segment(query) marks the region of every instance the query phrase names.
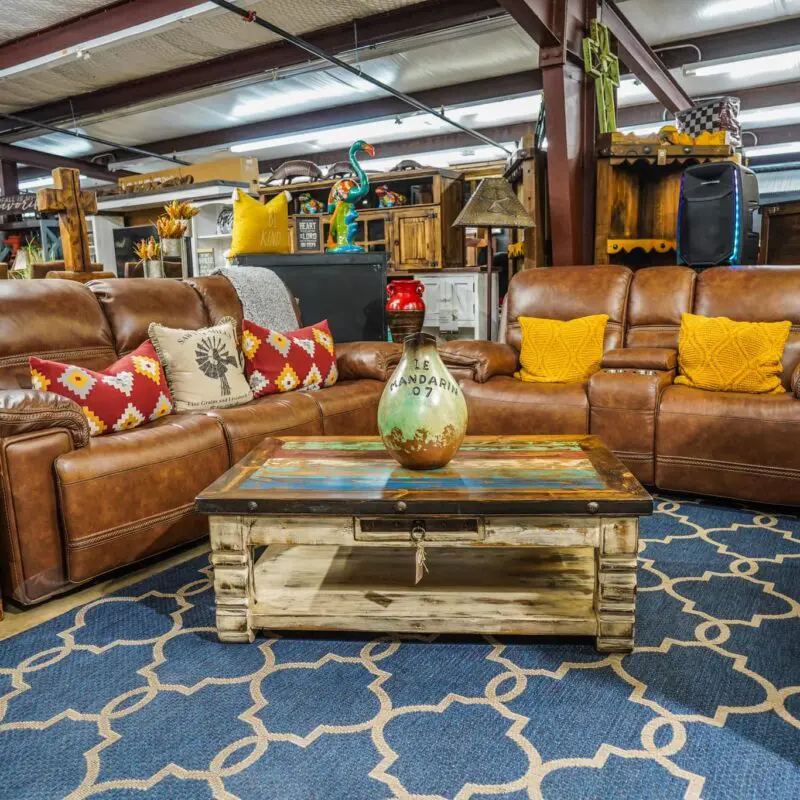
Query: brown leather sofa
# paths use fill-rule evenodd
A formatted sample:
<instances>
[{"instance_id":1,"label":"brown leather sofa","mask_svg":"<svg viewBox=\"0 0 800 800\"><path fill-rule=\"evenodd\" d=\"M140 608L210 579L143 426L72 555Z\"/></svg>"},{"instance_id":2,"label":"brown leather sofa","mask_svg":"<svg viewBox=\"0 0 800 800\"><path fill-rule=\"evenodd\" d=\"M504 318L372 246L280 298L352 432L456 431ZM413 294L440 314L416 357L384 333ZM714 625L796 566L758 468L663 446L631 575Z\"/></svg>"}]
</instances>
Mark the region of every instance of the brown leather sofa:
<instances>
[{"instance_id":1,"label":"brown leather sofa","mask_svg":"<svg viewBox=\"0 0 800 800\"><path fill-rule=\"evenodd\" d=\"M197 329L230 314L241 322L242 310L237 296L226 278L216 276L185 281L161 280L97 280L85 286L68 281L8 281L0 284L0 487L3 493L0 526L0 575L5 594L21 604L35 603L108 571L204 536L208 521L193 514L193 500L198 493L267 435L375 434L377 407L384 381L398 360L399 346L379 343L337 344L339 383L318 392L266 396L241 407L190 414L174 414L136 429L90 439L86 420L78 405L57 395L30 390L28 358L32 355L101 370L142 343L152 320L173 327Z\"/></svg>"},{"instance_id":2,"label":"brown leather sofa","mask_svg":"<svg viewBox=\"0 0 800 800\"><path fill-rule=\"evenodd\" d=\"M501 321L500 342L451 341L440 350L460 380L469 408L469 434L597 434L642 482L667 490L685 491L767 503L800 505L800 268L746 267L708 269L702 273L683 267L653 267L633 273L624 267L600 266L530 270L516 275L510 284ZM681 315L685 312L750 321L792 321L792 330L782 359L785 394L768 396L704 391L672 384L677 370L677 349ZM609 315L602 368L584 384L530 384L515 380L521 339L518 317L533 316L565 320L601 312Z\"/></svg>"}]
</instances>

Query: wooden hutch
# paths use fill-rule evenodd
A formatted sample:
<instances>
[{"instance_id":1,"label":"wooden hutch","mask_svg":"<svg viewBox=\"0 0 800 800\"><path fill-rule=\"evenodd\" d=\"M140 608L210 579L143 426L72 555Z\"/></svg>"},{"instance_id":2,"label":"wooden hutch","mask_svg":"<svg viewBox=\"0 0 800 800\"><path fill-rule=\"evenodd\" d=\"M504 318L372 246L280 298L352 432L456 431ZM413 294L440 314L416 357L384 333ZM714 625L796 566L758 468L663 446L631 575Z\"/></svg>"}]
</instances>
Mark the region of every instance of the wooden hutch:
<instances>
[{"instance_id":1,"label":"wooden hutch","mask_svg":"<svg viewBox=\"0 0 800 800\"><path fill-rule=\"evenodd\" d=\"M598 143L596 202L595 251L594 263L599 264L619 264L633 268L676 263L678 210L682 173L687 164L735 160L734 147L727 145L674 145L661 143L657 137L639 137L635 139L620 133L600 135Z\"/></svg>"},{"instance_id":2,"label":"wooden hutch","mask_svg":"<svg viewBox=\"0 0 800 800\"><path fill-rule=\"evenodd\" d=\"M442 169L424 168L384 173L369 173L370 190L359 206L359 226L355 241L369 252L387 252L389 271L413 271L423 269L459 268L464 266L464 231L450 227L463 206L463 181L460 173ZM287 185L269 185L258 190L265 201L282 191L289 190L293 197L294 211L299 212L299 195L307 193L327 207L328 194L336 180L321 180ZM407 204L392 208L379 208L375 189L381 185L406 196ZM323 213L323 246L328 233L330 216ZM296 213L289 218L292 230L295 218L300 215Z\"/></svg>"}]
</instances>

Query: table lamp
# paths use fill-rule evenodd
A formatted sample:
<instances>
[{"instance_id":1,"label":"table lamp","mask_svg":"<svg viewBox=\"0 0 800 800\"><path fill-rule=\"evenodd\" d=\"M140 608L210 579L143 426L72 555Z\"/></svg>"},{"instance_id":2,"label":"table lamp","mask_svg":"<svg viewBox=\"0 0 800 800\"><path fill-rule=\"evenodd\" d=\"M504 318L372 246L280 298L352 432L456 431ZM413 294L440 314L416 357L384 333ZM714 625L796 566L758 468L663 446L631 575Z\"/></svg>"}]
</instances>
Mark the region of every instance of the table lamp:
<instances>
[{"instance_id":1,"label":"table lamp","mask_svg":"<svg viewBox=\"0 0 800 800\"><path fill-rule=\"evenodd\" d=\"M509 183L503 177L491 177L482 179L477 188L453 223L453 227L488 227L489 231L487 243L487 339L492 340L492 280L493 258L492 228L528 228L535 227L535 222L518 199Z\"/></svg>"}]
</instances>

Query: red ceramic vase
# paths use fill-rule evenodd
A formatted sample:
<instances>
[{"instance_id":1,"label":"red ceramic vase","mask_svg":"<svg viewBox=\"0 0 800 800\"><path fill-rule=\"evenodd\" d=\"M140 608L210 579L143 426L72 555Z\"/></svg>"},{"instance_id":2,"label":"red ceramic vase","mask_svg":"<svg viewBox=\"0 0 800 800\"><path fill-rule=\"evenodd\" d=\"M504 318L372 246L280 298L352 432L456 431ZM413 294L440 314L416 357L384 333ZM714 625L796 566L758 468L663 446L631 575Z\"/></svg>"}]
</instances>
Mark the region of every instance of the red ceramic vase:
<instances>
[{"instance_id":1,"label":"red ceramic vase","mask_svg":"<svg viewBox=\"0 0 800 800\"><path fill-rule=\"evenodd\" d=\"M387 286L388 299L386 305L387 319L393 342L402 342L408 335L418 333L422 330L425 312L425 305L423 300L424 286L420 280L393 280Z\"/></svg>"}]
</instances>

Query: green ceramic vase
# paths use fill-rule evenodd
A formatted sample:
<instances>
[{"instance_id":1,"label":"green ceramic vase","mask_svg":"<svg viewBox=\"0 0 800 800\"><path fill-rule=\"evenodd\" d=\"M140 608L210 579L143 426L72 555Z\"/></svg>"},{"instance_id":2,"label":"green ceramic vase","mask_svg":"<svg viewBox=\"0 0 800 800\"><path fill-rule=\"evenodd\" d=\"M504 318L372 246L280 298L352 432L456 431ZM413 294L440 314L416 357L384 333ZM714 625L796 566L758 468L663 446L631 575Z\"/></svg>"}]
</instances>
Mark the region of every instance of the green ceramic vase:
<instances>
[{"instance_id":1,"label":"green ceramic vase","mask_svg":"<svg viewBox=\"0 0 800 800\"><path fill-rule=\"evenodd\" d=\"M439 357L434 336L421 332L405 337L403 355L394 373L385 386L378 409L378 428L388 452L405 468L417 470L437 469L444 466L454 457L465 435L467 423L467 406L460 387Z\"/></svg>"}]
</instances>

